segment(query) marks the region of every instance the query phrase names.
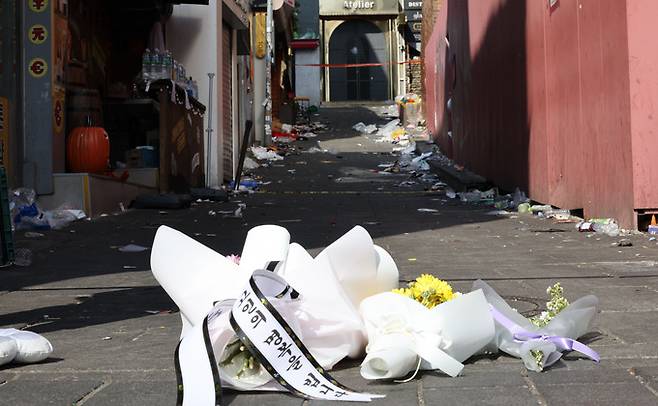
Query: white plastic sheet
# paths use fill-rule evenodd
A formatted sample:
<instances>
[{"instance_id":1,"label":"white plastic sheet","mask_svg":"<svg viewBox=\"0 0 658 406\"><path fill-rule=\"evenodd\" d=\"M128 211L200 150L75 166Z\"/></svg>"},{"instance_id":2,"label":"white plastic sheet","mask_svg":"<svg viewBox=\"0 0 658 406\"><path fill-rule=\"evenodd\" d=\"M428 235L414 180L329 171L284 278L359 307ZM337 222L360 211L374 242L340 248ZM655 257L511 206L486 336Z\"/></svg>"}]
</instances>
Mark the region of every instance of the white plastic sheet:
<instances>
[{"instance_id":1,"label":"white plastic sheet","mask_svg":"<svg viewBox=\"0 0 658 406\"><path fill-rule=\"evenodd\" d=\"M402 378L417 369L426 370L438 369L453 377L458 375L463 368L462 362L483 349L494 337L494 323L484 296L480 290L465 295L461 295L430 310L413 299L398 294L387 292L370 297L362 302L360 310L366 326L369 342L366 357L361 366L361 375L367 379L385 379Z\"/></svg>"},{"instance_id":2,"label":"white plastic sheet","mask_svg":"<svg viewBox=\"0 0 658 406\"><path fill-rule=\"evenodd\" d=\"M576 339L587 333L597 312L598 300L595 296L586 296L572 303L555 317L546 327L540 329L535 326L527 319L513 309L484 281L479 280L474 282L473 289L482 290L491 306L501 313L507 318L525 330L547 336L555 336ZM487 350L494 352L499 350L518 358L522 359L527 369L539 372L559 359L562 354L557 349L555 345L547 341L536 340L532 341L520 341L515 339L514 334L496 321L496 333L493 341L489 343ZM530 351L542 351L544 355L542 365L538 365Z\"/></svg>"}]
</instances>

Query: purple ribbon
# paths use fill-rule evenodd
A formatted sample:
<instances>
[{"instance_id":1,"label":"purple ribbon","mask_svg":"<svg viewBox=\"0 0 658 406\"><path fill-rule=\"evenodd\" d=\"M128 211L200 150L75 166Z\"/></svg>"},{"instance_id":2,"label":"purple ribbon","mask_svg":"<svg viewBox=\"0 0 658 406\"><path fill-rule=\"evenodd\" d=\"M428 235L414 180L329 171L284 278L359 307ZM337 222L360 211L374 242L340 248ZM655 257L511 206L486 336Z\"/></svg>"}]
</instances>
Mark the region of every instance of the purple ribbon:
<instances>
[{"instance_id":1,"label":"purple ribbon","mask_svg":"<svg viewBox=\"0 0 658 406\"><path fill-rule=\"evenodd\" d=\"M491 312L495 320L512 334L513 338L518 342L543 341L553 343L558 351L576 351L582 354L586 357L596 362L600 362L600 358L599 354L584 344L576 340L566 337L552 336L544 335L539 333L526 330L504 315L496 309L491 306ZM548 357L546 364L548 366L557 361L561 357Z\"/></svg>"}]
</instances>

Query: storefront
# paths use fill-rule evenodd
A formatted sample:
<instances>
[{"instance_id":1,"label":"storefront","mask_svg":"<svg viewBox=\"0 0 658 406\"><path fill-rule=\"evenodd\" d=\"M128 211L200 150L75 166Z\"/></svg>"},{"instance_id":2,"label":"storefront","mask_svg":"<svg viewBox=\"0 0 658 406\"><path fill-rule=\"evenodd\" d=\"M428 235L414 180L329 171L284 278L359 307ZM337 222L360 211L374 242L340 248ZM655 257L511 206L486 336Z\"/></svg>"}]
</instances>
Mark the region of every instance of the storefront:
<instances>
[{"instance_id":1,"label":"storefront","mask_svg":"<svg viewBox=\"0 0 658 406\"><path fill-rule=\"evenodd\" d=\"M400 74L397 64L400 55L398 51L401 40L398 30L399 6L398 0L378 0L362 1L327 0L320 2L321 29L323 38L324 64L330 65L324 69L323 79L324 87L323 92L325 101L380 101L393 99L398 92Z\"/></svg>"},{"instance_id":2,"label":"storefront","mask_svg":"<svg viewBox=\"0 0 658 406\"><path fill-rule=\"evenodd\" d=\"M125 0L110 2L99 0L28 0L24 2L11 2L1 9L3 16L18 15L17 39L10 44L15 48L18 70L9 76L19 80L23 95L18 104L11 105L13 127L7 150L12 153L11 168L15 170L10 183L14 187L23 186L36 190L44 209L55 208L63 204L80 209L92 216L126 207L137 194L164 192L184 193L205 183L204 116L207 108L198 99L196 81L200 77L185 73L184 64L177 64L182 54L172 53L167 27L176 4L187 1L149 0ZM207 8L208 1L189 0L200 8Z\"/></svg>"}]
</instances>

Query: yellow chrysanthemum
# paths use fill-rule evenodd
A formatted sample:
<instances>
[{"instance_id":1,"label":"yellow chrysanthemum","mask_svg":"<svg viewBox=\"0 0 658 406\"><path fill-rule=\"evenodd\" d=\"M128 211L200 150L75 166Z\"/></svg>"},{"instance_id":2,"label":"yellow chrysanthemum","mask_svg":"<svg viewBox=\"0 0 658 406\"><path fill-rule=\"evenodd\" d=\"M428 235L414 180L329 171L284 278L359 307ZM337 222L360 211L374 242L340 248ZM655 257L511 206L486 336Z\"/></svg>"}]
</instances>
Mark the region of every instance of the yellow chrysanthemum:
<instances>
[{"instance_id":1,"label":"yellow chrysanthemum","mask_svg":"<svg viewBox=\"0 0 658 406\"><path fill-rule=\"evenodd\" d=\"M392 292L409 297L419 302L428 308L432 308L442 303L453 299L454 295L452 288L448 283L431 275L423 274L413 282L409 283L408 288L397 289Z\"/></svg>"}]
</instances>

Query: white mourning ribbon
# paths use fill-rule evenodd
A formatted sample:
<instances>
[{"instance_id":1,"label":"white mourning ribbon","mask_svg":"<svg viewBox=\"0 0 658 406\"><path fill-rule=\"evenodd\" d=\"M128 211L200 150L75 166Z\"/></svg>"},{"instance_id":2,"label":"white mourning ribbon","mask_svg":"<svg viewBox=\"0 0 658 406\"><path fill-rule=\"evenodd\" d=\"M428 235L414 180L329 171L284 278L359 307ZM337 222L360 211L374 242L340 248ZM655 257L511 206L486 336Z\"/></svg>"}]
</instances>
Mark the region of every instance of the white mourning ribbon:
<instances>
[{"instance_id":1,"label":"white mourning ribbon","mask_svg":"<svg viewBox=\"0 0 658 406\"><path fill-rule=\"evenodd\" d=\"M268 298L284 298L294 300L300 295L280 277L272 272L262 270L255 271L240 296L229 309L225 302L217 304L204 320L182 339L176 351L175 358L178 383L178 396L177 405L192 406L221 405L221 382L218 368L210 337L213 325L221 315L230 310L230 322L236 334L251 353L272 376L276 382L297 396L309 399L367 402L384 396L356 392L340 384L327 373L314 358L272 304Z\"/></svg>"}]
</instances>

